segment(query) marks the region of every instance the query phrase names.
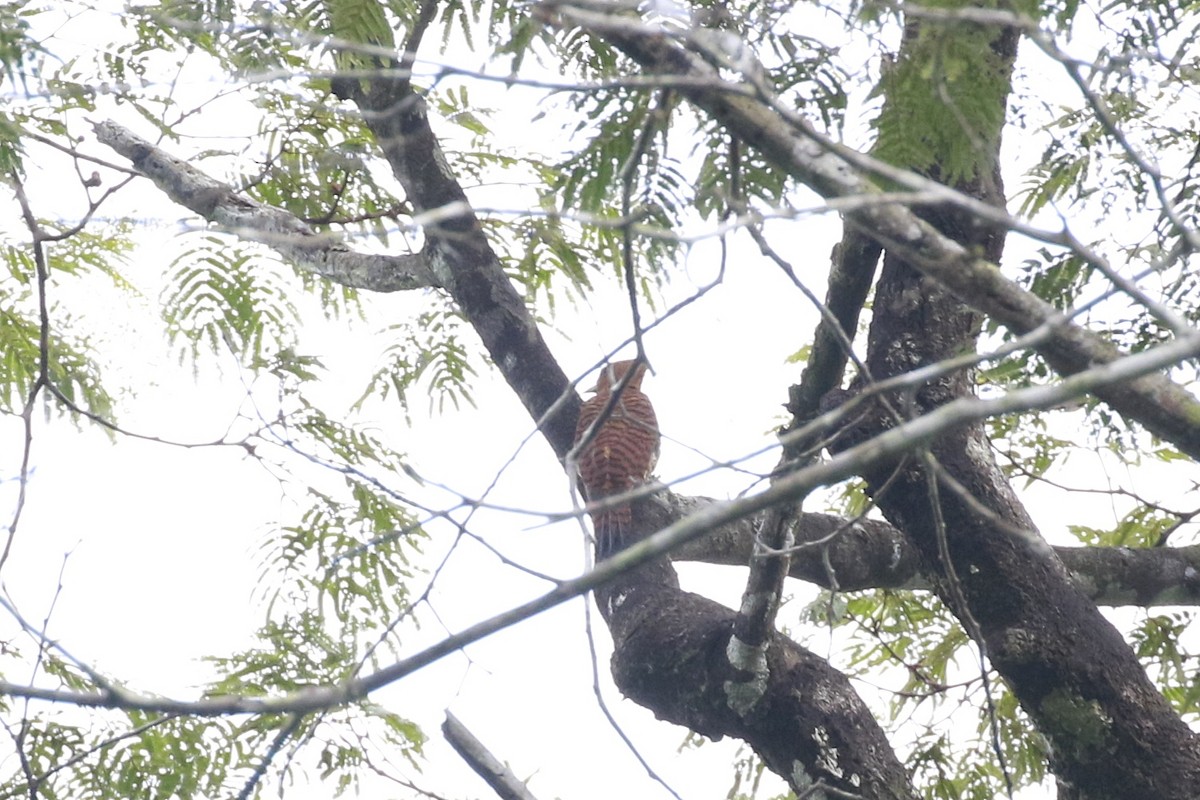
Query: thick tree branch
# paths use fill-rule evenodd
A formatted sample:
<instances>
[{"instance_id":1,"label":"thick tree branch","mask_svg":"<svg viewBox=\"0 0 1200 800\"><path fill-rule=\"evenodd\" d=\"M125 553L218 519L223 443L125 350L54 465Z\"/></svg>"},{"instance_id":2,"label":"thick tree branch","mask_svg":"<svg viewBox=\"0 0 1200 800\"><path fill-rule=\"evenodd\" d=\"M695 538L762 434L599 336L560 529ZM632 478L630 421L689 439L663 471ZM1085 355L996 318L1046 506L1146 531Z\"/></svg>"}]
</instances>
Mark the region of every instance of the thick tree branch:
<instances>
[{"instance_id":1,"label":"thick tree branch","mask_svg":"<svg viewBox=\"0 0 1200 800\"><path fill-rule=\"evenodd\" d=\"M789 474L758 495L717 503L693 513L598 565L594 570L574 580L564 581L546 594L472 626L432 646L370 674L337 685L313 687L288 695L269 697L222 696L189 701L135 693L113 684L87 693L0 682L0 696L25 697L86 707L117 708L208 716L251 714L310 713L351 703L489 635L599 587L619 586L619 581L636 575L639 567L655 570L653 561L719 527L776 505L793 503L819 486L832 484L901 455L950 431L1001 412L1058 405L1107 381L1125 380L1141 371L1157 369L1179 357L1182 343L1172 343L1064 380L1059 386L1029 388L990 400L960 399L845 451L830 459ZM776 642L791 654L778 654L785 666L770 672L796 686L814 686L800 681L829 666L797 667L799 674L790 665L808 660L782 637ZM682 602L680 622L690 614L709 620L718 619L710 601L688 595ZM676 631L675 636L697 637L696 642L714 633L699 629ZM668 657L672 649L661 645L670 638L656 642L654 658ZM697 730L717 732L713 725L723 725L724 716L710 725L697 718ZM733 612L721 608L727 619L717 624L729 633ZM837 412L830 412L812 424L830 424ZM834 683L846 680L834 672L820 678ZM623 598L620 591L610 592L608 606ZM820 709L821 713L845 712L846 706ZM869 760L867 754L846 754L850 759ZM1200 337L1189 343L1200 354ZM765 729L747 735L771 737ZM807 757L818 758L822 753L808 750ZM737 731L753 721L739 720ZM672 588L664 583L658 583L660 591ZM624 634L637 635L631 627ZM632 610L639 604L625 603ZM695 602L697 611L687 610Z\"/></svg>"},{"instance_id":2,"label":"thick tree branch","mask_svg":"<svg viewBox=\"0 0 1200 800\"><path fill-rule=\"evenodd\" d=\"M790 563L795 538L794 527L783 505L765 510L765 514L759 516L760 526L756 528L751 557L747 562L749 569L740 604L726 648L726 655L736 674L727 689L736 712L743 716L750 713L763 698L770 683L769 649L776 644L776 620Z\"/></svg>"},{"instance_id":3,"label":"thick tree branch","mask_svg":"<svg viewBox=\"0 0 1200 800\"><path fill-rule=\"evenodd\" d=\"M652 74L696 80L696 86L679 86L680 93L762 153L770 161L826 198L869 198L880 193L857 166L872 160L824 137L799 115L785 112L784 104L749 96L744 87L730 82L700 56L690 52L673 30L643 24L639 19L596 12L558 2L543 2L539 8L544 19L563 28L573 24L606 38ZM1124 355L1108 340L1071 322L1068 317L1004 276L997 266L940 232L901 203L856 203L844 211L845 219L954 293L959 299L1021 334L1045 326L1049 333L1035 348L1063 375L1073 374L1096 364L1113 362ZM1191 394L1162 375L1146 375L1130 382L1100 387L1098 396L1126 417L1139 421L1145 428L1200 461L1200 403ZM913 188L940 192L946 203L959 203L993 221L1007 216L983 203L974 203L941 185L907 173ZM905 173L891 168L889 175L901 178Z\"/></svg>"},{"instance_id":4,"label":"thick tree branch","mask_svg":"<svg viewBox=\"0 0 1200 800\"><path fill-rule=\"evenodd\" d=\"M759 699L766 684L768 661L766 654L776 627L776 618L796 541L794 516L801 509L780 506L770 509L757 525L745 588L727 653L733 666L744 675L740 697L741 706L748 710ZM778 265L797 287L818 309L821 315L813 352L802 379L802 402L790 404L793 411L792 429L817 416L821 394L840 385L845 364L852 356L852 336L847 330L853 331L874 271L874 263L861 257L848 265L850 272L838 272L839 253L834 253L835 269L830 278L829 299L835 306L820 303L797 276L794 266L773 248L757 228L751 226L748 230L763 253ZM818 450L784 436L789 444L783 448L780 463L770 480L815 460ZM875 242L864 237L862 241L878 258L879 248ZM830 569L826 574L835 589L838 581ZM764 70L756 62L753 71L757 74Z\"/></svg>"},{"instance_id":5,"label":"thick tree branch","mask_svg":"<svg viewBox=\"0 0 1200 800\"><path fill-rule=\"evenodd\" d=\"M850 355L846 350L845 341L853 341L862 309L874 280L882 248L877 241L862 231L849 227L844 230L842 239L833 252L825 305L845 336L845 340L829 320L823 317L819 322L814 335L810 355L798 385L791 388L787 410L793 415L793 424L806 422L816 415L821 399L828 391L840 387Z\"/></svg>"},{"instance_id":6,"label":"thick tree branch","mask_svg":"<svg viewBox=\"0 0 1200 800\"><path fill-rule=\"evenodd\" d=\"M1042 538L995 459L981 424L960 427L909 452L917 456L864 470L869 492L885 516L911 537L936 580L936 590L978 646L981 671L989 662L1004 678L1052 749L1051 768L1081 796L1094 800L1149 796L1190 800L1200 775L1200 741L1159 693L1122 637L1082 592ZM866 361L869 372L859 375L847 396L873 387L875 381L908 374L976 349L981 318L968 304L980 289L946 291L926 280L932 274L918 249L885 234L886 257L876 289ZM1005 202L999 168L999 144L1019 35L1009 26L985 26L986 47L971 61L981 83L997 87L990 94L975 86L973 97L993 111L960 123L971 138L976 170L952 178L953 188L986 205ZM999 264L1006 230L955 204L919 209L921 218L978 258ZM939 27L908 20L898 60L915 68L932 68L929 92L954 109L949 80L937 67L941 52L935 42ZM975 395L972 372L959 370L923 384L907 395L889 395L912 415L935 413L942 406ZM877 396L846 428L832 450L870 439L896 424L895 407ZM923 169L937 177L953 146L947 141ZM888 96L879 128L906 119ZM1198 336L1184 324L1175 331L1184 341ZM997 744L996 756L1008 781L1003 752ZM1094 360L1121 363L1114 347L1110 358ZM993 737L1001 738L993 716Z\"/></svg>"},{"instance_id":7,"label":"thick tree branch","mask_svg":"<svg viewBox=\"0 0 1200 800\"><path fill-rule=\"evenodd\" d=\"M437 283L425 254L391 256L350 251L337 235L319 233L290 213L245 197L186 162L165 152L115 122L103 121L94 126L98 140L126 158L172 200L229 233L269 246L300 269L352 288L386 292L436 287Z\"/></svg>"},{"instance_id":8,"label":"thick tree branch","mask_svg":"<svg viewBox=\"0 0 1200 800\"><path fill-rule=\"evenodd\" d=\"M479 335L492 360L540 428L561 461L566 458L572 446L580 399L550 352L531 313L503 269L455 177L431 128L425 102L407 79L394 58L372 77L336 78L333 83L336 94L355 103L417 212L448 211L425 228L425 255L437 279Z\"/></svg>"},{"instance_id":9,"label":"thick tree branch","mask_svg":"<svg viewBox=\"0 0 1200 800\"><path fill-rule=\"evenodd\" d=\"M909 780L878 724L846 678L825 660L777 633L761 651L765 666L750 703L743 701L747 683L728 657L736 613L702 596L679 591L672 568L660 561L623 574L597 591L597 600L609 623L614 639L613 673L620 690L661 717L713 738L731 735L746 741L798 795L819 782L851 796L875 800L914 799Z\"/></svg>"},{"instance_id":10,"label":"thick tree branch","mask_svg":"<svg viewBox=\"0 0 1200 800\"><path fill-rule=\"evenodd\" d=\"M786 432L816 418L823 394L840 386L845 365L852 357L852 336L882 248L870 237L849 235L834 252L827 301L822 305L800 280L793 265L776 251L757 228L750 227L749 232L765 256L774 261L810 301L816 305L821 314L811 355L798 388L794 386L789 407L794 417L784 432L785 445L772 482L780 475L816 460L819 451L801 440L787 437ZM799 507L778 506L769 509L756 526L752 553L747 562L750 568L727 654L734 667L744 676L739 697L742 709L749 710L761 697L767 681L767 650L772 640L786 576L790 573L792 553L796 550L795 514L801 513ZM840 588L834 571L826 564L825 576L833 589ZM759 75L765 70L755 61L750 71ZM860 369L865 366L855 358Z\"/></svg>"},{"instance_id":11,"label":"thick tree branch","mask_svg":"<svg viewBox=\"0 0 1200 800\"><path fill-rule=\"evenodd\" d=\"M741 678L731 671L726 653L733 616L727 609L712 609L708 601L676 591L668 568L652 565L643 572L626 572L605 585L597 596L615 634L614 673L622 690L665 717L703 733L738 735L758 748L772 747L772 737L756 738L781 724L829 729L833 721L808 716L776 718L769 711L776 701L758 701L747 711L739 705ZM780 478L759 495L716 504L671 525L604 564L633 567L695 539L715 527L780 504L793 503L818 486L884 467L905 454L972 426L973 422L1012 405L1054 406L1053 394L1092 391L1096 381L1127 380L1135 372L1160 368L1149 363L1135 364L1147 355L1143 353L1070 377L1055 387L1035 387L989 401L963 397L843 451L826 462L805 467ZM792 652L793 644L777 636L770 647L766 683L758 693L766 700L783 684L810 697L823 694L844 699L833 678L813 667L820 689L797 680L797 674L780 665L781 651ZM797 788L796 774L811 782L821 776L819 753L798 754L784 747L784 753L759 750L765 759ZM1172 350L1157 354L1160 367L1187 349L1200 353L1199 336L1166 346ZM853 704L839 703L837 725L857 718ZM1031 536L1023 546L1037 549L1039 540ZM672 641L671 656L664 656L663 641ZM832 411L812 424L829 424ZM813 713L813 708L793 709L794 714ZM806 436L810 431L801 428L795 435ZM848 758L866 758L856 751Z\"/></svg>"},{"instance_id":12,"label":"thick tree branch","mask_svg":"<svg viewBox=\"0 0 1200 800\"><path fill-rule=\"evenodd\" d=\"M803 512L791 519L797 535L788 575L824 588L845 591L876 589L931 590L935 586L923 570L920 554L908 536L886 521L873 519L849 519L829 514ZM1177 548L1080 547L1056 546L1052 548L1075 582L1096 604L1115 607L1200 606L1200 544ZM753 555L756 529L766 511L727 523L705 536L670 551L672 560L744 567ZM686 497L663 492L634 506L639 528L658 530L720 501L706 497Z\"/></svg>"},{"instance_id":13,"label":"thick tree branch","mask_svg":"<svg viewBox=\"0 0 1200 800\"><path fill-rule=\"evenodd\" d=\"M394 70L391 77L379 77L369 96L352 80L363 104L376 103L388 113L364 113L382 143L392 143L384 150L414 205L429 222L426 246L420 254L393 256L357 253L349 250L335 237L319 234L289 213L237 195L231 188L110 121L96 124L97 139L125 157L174 201L232 233L268 245L301 268L346 286L380 292L437 287L447 289L475 326L489 352L562 459L570 449L579 398L549 352L534 321L484 237L462 191L451 175L437 168L446 160L429 127L423 102Z\"/></svg>"}]
</instances>

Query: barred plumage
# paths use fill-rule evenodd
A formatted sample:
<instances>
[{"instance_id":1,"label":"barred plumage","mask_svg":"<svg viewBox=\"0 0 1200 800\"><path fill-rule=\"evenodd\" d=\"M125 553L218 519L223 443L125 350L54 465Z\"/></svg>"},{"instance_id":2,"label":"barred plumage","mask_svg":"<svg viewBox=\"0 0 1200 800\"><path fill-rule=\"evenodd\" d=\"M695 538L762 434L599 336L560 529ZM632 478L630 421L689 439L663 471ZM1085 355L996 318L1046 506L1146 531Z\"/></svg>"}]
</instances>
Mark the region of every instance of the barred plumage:
<instances>
[{"instance_id":1,"label":"barred plumage","mask_svg":"<svg viewBox=\"0 0 1200 800\"><path fill-rule=\"evenodd\" d=\"M636 369L612 409L578 455L578 472L587 500L594 501L629 491L647 481L658 458L660 435L653 406L640 387L647 366L632 359L607 365L601 373L594 391L595 395L583 404L576 432L576 446L608 405L614 389L630 369ZM592 513L598 561L629 545L632 516L631 505L626 504Z\"/></svg>"}]
</instances>

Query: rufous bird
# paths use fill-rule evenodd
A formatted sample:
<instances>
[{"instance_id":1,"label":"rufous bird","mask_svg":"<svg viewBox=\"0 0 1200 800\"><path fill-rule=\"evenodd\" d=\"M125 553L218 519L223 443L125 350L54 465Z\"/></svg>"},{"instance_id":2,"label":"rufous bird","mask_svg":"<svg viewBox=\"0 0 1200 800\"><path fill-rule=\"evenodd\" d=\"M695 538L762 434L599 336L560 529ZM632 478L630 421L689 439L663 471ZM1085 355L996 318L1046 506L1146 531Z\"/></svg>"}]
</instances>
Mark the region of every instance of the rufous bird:
<instances>
[{"instance_id":1,"label":"rufous bird","mask_svg":"<svg viewBox=\"0 0 1200 800\"><path fill-rule=\"evenodd\" d=\"M660 434L654 409L649 399L640 389L647 365L634 359L605 365L593 390L594 396L583 403L575 435L576 447L583 445L577 456L578 473L587 501L592 502L627 492L648 481L659 454ZM628 502L617 506L591 512L596 540L596 560L601 560L631 544L632 508ZM617 401L585 443L589 430L605 411L618 387L620 391ZM622 380L630 370L634 371L622 388Z\"/></svg>"}]
</instances>

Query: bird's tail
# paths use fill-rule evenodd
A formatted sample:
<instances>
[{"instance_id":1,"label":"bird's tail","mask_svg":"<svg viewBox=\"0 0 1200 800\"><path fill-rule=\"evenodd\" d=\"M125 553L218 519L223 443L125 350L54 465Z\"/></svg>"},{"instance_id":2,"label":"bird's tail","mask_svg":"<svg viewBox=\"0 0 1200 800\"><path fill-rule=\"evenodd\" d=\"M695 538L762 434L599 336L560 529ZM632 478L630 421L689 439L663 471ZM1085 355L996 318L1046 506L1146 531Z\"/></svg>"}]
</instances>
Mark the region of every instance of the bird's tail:
<instances>
[{"instance_id":1,"label":"bird's tail","mask_svg":"<svg viewBox=\"0 0 1200 800\"><path fill-rule=\"evenodd\" d=\"M628 506L621 506L593 513L592 518L595 535L596 561L598 562L608 558L631 544L632 522L632 508Z\"/></svg>"}]
</instances>

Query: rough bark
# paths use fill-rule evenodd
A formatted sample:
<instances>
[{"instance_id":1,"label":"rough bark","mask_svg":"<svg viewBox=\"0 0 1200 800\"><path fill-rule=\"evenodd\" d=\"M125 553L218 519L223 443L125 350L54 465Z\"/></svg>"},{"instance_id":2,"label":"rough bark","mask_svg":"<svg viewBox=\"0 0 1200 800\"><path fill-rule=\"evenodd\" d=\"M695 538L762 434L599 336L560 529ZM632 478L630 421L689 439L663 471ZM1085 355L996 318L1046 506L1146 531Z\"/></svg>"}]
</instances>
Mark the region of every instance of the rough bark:
<instances>
[{"instance_id":1,"label":"rough bark","mask_svg":"<svg viewBox=\"0 0 1200 800\"><path fill-rule=\"evenodd\" d=\"M468 203L429 124L425 102L405 78L399 62L386 63L383 74L370 80L340 79L333 82L336 93L356 104L417 213L440 209L461 209L460 213L446 215L424 229L425 243L423 250L433 274L477 332L491 358L539 426L560 459L564 460L571 447L580 400L549 350L521 295L514 289Z\"/></svg>"},{"instance_id":2,"label":"rough bark","mask_svg":"<svg viewBox=\"0 0 1200 800\"><path fill-rule=\"evenodd\" d=\"M819 784L862 798L914 798L908 779L881 728L845 677L820 657L777 634L767 649L765 680L748 703L743 703L746 676L731 667L730 641L736 615L733 611L701 596L681 591L672 567L659 560L625 574L595 593L615 641L612 668L616 684L627 696L652 710L659 717L713 738L735 736L750 744L772 770L786 779L797 794Z\"/></svg>"},{"instance_id":3,"label":"rough bark","mask_svg":"<svg viewBox=\"0 0 1200 800\"><path fill-rule=\"evenodd\" d=\"M1053 744L1055 773L1088 798L1191 798L1200 782L1200 750L1196 738L1151 684L1130 648L1075 582L1051 548L1047 547L989 455L980 430L950 433L930 449L937 461L971 496L968 502L942 481L936 503L931 502L929 472L910 463L895 470L885 467L867 472L868 485L888 519L911 537L926 564L940 574L936 585L940 596L985 644L992 665L1005 677L1030 717ZM878 318L879 341L889 339L899 330L884 316ZM941 557L943 546L950 556L951 572ZM857 436L871 435L860 427Z\"/></svg>"},{"instance_id":4,"label":"rough bark","mask_svg":"<svg viewBox=\"0 0 1200 800\"><path fill-rule=\"evenodd\" d=\"M830 514L803 512L794 518L797 548L792 555L789 576L833 590L854 591L877 588L927 590L934 586L911 538L886 520L850 519ZM1176 548L1084 547L1054 546L1053 550L1079 588L1095 603L1113 607L1200 606L1200 544ZM752 515L720 528L671 552L671 559L744 567L753 554L754 537L763 515ZM664 492L634 507L641 528L659 530L716 502L710 498L682 496Z\"/></svg>"},{"instance_id":5,"label":"rough bark","mask_svg":"<svg viewBox=\"0 0 1200 800\"><path fill-rule=\"evenodd\" d=\"M985 648L988 656L1052 746L1052 767L1060 781L1085 798L1193 798L1200 783L1200 741L1152 684L1131 649L1080 588L1044 540L995 461L981 424L948 432L929 448L932 459L912 457L890 464L878 464L866 471L867 487L887 518L910 536L936 580L937 593ZM982 317L951 292L927 279L903 250L887 252L876 290L866 365L876 381L901 374L974 350ZM913 393L874 403L875 413L862 416L848 432L847 442L861 442L896 424L896 413L914 417L974 392L973 374L965 370L930 382ZM1003 247L1003 232L952 206L924 208L920 214L939 231L998 264ZM995 151L982 154L978 177L958 179L954 188L992 204L1004 204L998 165L999 129L981 133L981 141L994 142ZM991 40L997 69L1012 70L1018 35L1012 29L996 28ZM898 59L917 58L917 36L906 35ZM864 389L868 381L860 377L855 388Z\"/></svg>"}]
</instances>

